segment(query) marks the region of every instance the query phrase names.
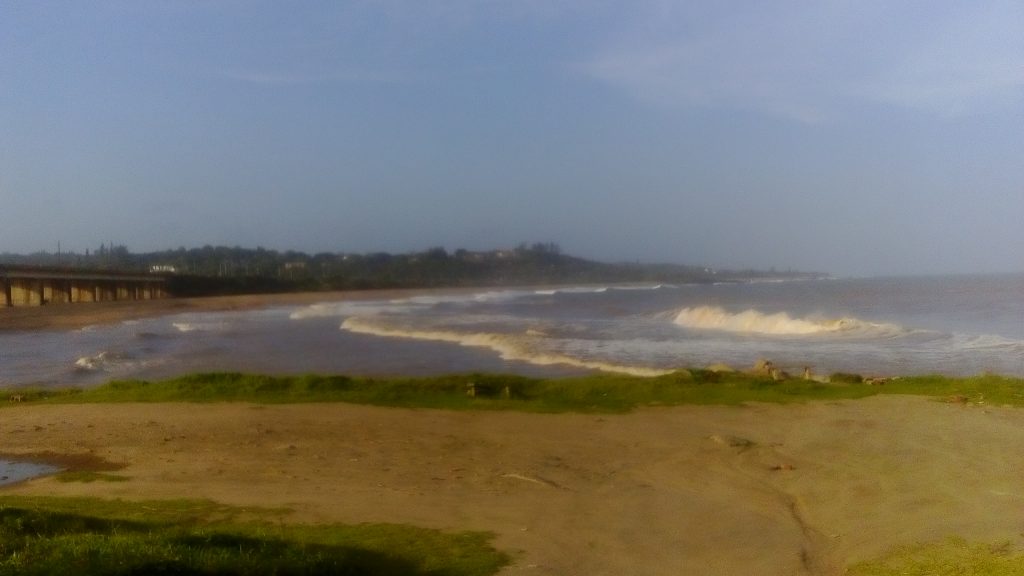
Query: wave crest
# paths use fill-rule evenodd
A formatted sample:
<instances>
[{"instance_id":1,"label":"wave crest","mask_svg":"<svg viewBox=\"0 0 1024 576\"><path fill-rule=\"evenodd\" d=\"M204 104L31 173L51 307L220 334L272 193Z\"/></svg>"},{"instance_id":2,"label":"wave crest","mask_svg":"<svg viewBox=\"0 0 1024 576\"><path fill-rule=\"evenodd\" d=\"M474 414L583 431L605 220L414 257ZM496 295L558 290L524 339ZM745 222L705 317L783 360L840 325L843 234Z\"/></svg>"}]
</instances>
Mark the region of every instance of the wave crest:
<instances>
[{"instance_id":1,"label":"wave crest","mask_svg":"<svg viewBox=\"0 0 1024 576\"><path fill-rule=\"evenodd\" d=\"M853 318L826 319L794 318L783 312L768 314L752 309L737 313L731 313L722 308L714 306L701 306L681 309L675 317L674 324L687 328L771 335L807 335L869 328L888 329L899 328L892 326L869 323Z\"/></svg>"}]
</instances>

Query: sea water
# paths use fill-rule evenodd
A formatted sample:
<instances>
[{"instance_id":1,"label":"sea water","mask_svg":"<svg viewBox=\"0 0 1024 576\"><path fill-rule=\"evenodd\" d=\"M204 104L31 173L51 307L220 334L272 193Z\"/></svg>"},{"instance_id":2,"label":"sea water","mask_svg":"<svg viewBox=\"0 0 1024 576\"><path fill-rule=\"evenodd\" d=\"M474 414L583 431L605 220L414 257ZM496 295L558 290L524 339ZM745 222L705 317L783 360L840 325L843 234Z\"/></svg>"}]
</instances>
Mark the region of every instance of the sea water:
<instances>
[{"instance_id":1,"label":"sea water","mask_svg":"<svg viewBox=\"0 0 1024 576\"><path fill-rule=\"evenodd\" d=\"M0 384L90 385L116 378L160 378L198 371L244 371L286 374L321 372L371 375L426 374L477 371L511 372L532 375L561 375L603 370L651 376L681 367L700 367L719 362L746 369L763 357L793 372L808 366L816 373L851 372L874 375L936 373L963 376L985 372L1024 376L1024 275L824 280L743 284L592 286L531 289L484 290L456 294L434 293L394 300L334 302L251 311L182 314L69 331L3 332L0 336Z\"/></svg>"}]
</instances>

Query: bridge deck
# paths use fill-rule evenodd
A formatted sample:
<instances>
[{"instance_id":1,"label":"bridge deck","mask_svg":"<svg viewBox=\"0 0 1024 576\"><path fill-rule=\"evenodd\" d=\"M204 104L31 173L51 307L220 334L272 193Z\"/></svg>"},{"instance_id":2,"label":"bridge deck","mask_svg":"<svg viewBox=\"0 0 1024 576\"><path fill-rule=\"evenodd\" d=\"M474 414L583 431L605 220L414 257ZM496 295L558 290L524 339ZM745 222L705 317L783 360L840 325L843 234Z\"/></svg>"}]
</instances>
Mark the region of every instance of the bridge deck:
<instances>
[{"instance_id":1,"label":"bridge deck","mask_svg":"<svg viewBox=\"0 0 1024 576\"><path fill-rule=\"evenodd\" d=\"M50 304L130 300L145 300L169 297L166 287L167 277L159 275L151 275L129 272L83 269L30 267L24 266L0 266L0 306L34 306Z\"/></svg>"}]
</instances>

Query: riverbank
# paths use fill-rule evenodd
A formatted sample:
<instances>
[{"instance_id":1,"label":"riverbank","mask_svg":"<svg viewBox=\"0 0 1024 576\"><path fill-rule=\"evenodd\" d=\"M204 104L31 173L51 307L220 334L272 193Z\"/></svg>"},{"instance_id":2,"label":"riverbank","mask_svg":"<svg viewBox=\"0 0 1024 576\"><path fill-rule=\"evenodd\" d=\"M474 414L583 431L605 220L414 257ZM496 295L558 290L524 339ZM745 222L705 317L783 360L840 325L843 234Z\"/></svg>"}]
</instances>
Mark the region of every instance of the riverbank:
<instances>
[{"instance_id":1,"label":"riverbank","mask_svg":"<svg viewBox=\"0 0 1024 576\"><path fill-rule=\"evenodd\" d=\"M126 481L81 483L42 478L3 489L2 494L142 499L204 498L234 506L287 507L296 522L397 522L442 529L494 531L495 545L515 559L501 574L841 574L845 566L881 555L892 546L959 536L975 541L1022 544L1018 517L1004 513L1024 500L1018 464L1024 457L1024 413L1018 409L942 402L916 397L886 396L854 401L784 405L648 408L628 414L542 414L385 408L344 404L258 405L244 403L20 405L4 410L5 452L27 456L48 452L96 457L115 466Z\"/></svg>"}]
</instances>

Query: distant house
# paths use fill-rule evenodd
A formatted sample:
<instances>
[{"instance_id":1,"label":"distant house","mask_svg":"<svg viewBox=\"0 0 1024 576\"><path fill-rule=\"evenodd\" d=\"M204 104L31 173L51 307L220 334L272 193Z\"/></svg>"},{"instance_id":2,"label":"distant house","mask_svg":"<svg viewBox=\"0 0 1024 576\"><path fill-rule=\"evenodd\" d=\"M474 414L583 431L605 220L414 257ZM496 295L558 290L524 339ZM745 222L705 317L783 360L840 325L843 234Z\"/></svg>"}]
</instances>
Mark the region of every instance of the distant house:
<instances>
[{"instance_id":1,"label":"distant house","mask_svg":"<svg viewBox=\"0 0 1024 576\"><path fill-rule=\"evenodd\" d=\"M150 273L158 274L165 273L174 274L178 271L176 266L167 264L160 264L156 265L152 265L150 268Z\"/></svg>"},{"instance_id":2,"label":"distant house","mask_svg":"<svg viewBox=\"0 0 1024 576\"><path fill-rule=\"evenodd\" d=\"M302 277L306 275L307 269L307 263L303 261L290 261L282 264L279 273L280 276L289 278Z\"/></svg>"},{"instance_id":3,"label":"distant house","mask_svg":"<svg viewBox=\"0 0 1024 576\"><path fill-rule=\"evenodd\" d=\"M457 252L456 255L459 258L464 261L473 262L482 262L488 259L488 253L478 252L471 252L463 250Z\"/></svg>"}]
</instances>

